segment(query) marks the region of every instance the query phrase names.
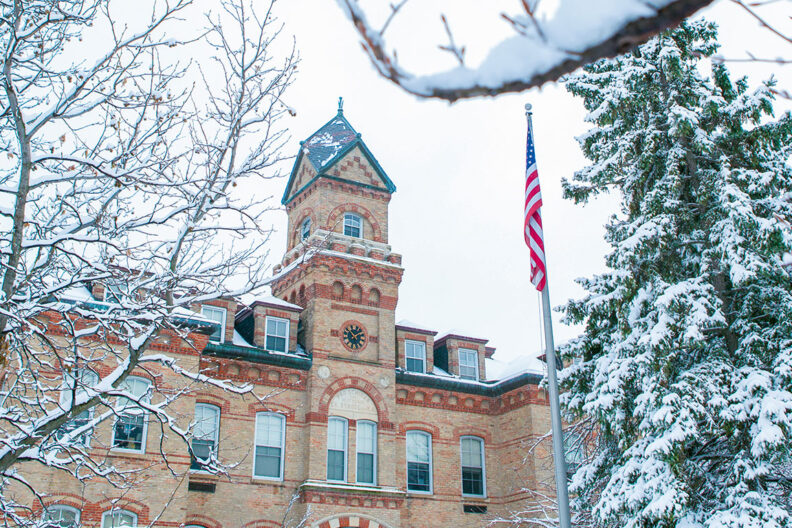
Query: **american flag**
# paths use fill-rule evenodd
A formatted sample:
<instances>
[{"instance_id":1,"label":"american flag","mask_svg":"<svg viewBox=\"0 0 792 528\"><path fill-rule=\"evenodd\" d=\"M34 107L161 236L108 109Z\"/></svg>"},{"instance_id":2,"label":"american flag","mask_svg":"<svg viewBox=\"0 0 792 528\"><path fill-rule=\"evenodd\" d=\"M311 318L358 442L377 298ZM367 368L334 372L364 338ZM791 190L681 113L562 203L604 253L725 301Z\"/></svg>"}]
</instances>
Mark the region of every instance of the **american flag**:
<instances>
[{"instance_id":1,"label":"american flag","mask_svg":"<svg viewBox=\"0 0 792 528\"><path fill-rule=\"evenodd\" d=\"M525 241L530 250L531 281L539 292L545 288L546 280L546 268L541 215L540 210L542 203L535 152L530 122L527 137L526 160L524 226L524 233Z\"/></svg>"}]
</instances>

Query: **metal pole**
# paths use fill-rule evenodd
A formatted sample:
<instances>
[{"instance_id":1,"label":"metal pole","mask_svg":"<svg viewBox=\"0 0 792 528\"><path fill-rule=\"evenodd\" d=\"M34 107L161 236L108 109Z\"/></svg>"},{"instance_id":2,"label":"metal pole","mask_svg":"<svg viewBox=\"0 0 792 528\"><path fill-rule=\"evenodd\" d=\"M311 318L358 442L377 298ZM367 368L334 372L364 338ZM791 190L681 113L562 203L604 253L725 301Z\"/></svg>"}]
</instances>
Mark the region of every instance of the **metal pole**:
<instances>
[{"instance_id":1,"label":"metal pole","mask_svg":"<svg viewBox=\"0 0 792 528\"><path fill-rule=\"evenodd\" d=\"M560 528L571 528L570 511L567 484L567 473L564 452L564 448L556 365L556 356L552 329L551 310L549 295L549 282L547 278L547 264L545 270L545 286L541 293L542 299L543 324L545 337L546 359L548 371L548 386L551 415L553 451L554 455L555 475ZM525 105L529 131L533 142L533 134L531 104ZM547 257L547 249L545 245L545 262Z\"/></svg>"}]
</instances>

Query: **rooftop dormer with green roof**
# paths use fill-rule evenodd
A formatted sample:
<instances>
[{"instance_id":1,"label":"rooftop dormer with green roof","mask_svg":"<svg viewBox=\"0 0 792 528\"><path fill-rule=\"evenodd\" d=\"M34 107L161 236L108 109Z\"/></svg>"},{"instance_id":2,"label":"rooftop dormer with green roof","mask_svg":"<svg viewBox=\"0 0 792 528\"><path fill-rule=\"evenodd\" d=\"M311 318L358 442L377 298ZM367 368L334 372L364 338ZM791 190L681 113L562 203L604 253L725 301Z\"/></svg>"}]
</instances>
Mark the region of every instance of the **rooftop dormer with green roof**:
<instances>
[{"instance_id":1,"label":"rooftop dormer with green roof","mask_svg":"<svg viewBox=\"0 0 792 528\"><path fill-rule=\"evenodd\" d=\"M288 212L288 252L318 233L330 233L336 238L352 239L386 245L388 241L388 204L395 187L368 147L343 114L342 100L339 99L338 113L309 137L301 143L282 201Z\"/></svg>"}]
</instances>

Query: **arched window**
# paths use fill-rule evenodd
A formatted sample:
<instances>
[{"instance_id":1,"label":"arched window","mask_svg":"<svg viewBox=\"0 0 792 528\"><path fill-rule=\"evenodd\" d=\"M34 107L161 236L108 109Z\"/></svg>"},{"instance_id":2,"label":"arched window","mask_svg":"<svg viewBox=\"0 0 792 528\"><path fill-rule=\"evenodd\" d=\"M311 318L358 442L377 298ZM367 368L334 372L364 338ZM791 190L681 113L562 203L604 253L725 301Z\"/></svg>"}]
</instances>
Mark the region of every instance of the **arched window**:
<instances>
[{"instance_id":1,"label":"arched window","mask_svg":"<svg viewBox=\"0 0 792 528\"><path fill-rule=\"evenodd\" d=\"M344 292L344 288L343 284L339 281L335 281L333 284L332 289L332 294L335 299L342 299L343 297Z\"/></svg>"},{"instance_id":2,"label":"arched window","mask_svg":"<svg viewBox=\"0 0 792 528\"><path fill-rule=\"evenodd\" d=\"M484 441L480 438L472 436L465 436L461 438L461 461L462 491L463 495L476 496L485 496L486 492L485 481L485 470Z\"/></svg>"},{"instance_id":3,"label":"arched window","mask_svg":"<svg viewBox=\"0 0 792 528\"><path fill-rule=\"evenodd\" d=\"M348 435L348 420L338 417L330 417L328 420L327 437L327 481L339 481L346 482L347 478L347 457Z\"/></svg>"},{"instance_id":4,"label":"arched window","mask_svg":"<svg viewBox=\"0 0 792 528\"><path fill-rule=\"evenodd\" d=\"M353 213L345 213L344 218L343 229L344 235L357 238L363 238L363 223L360 215Z\"/></svg>"},{"instance_id":5,"label":"arched window","mask_svg":"<svg viewBox=\"0 0 792 528\"><path fill-rule=\"evenodd\" d=\"M254 456L254 467L253 476L259 478L282 480L284 468L285 419L283 415L270 412L258 412L256 416Z\"/></svg>"},{"instance_id":6,"label":"arched window","mask_svg":"<svg viewBox=\"0 0 792 528\"><path fill-rule=\"evenodd\" d=\"M75 397L77 399L86 394L88 388L92 387L98 383L99 379L98 375L90 369L82 368L77 371L77 376L70 372L64 373L64 384L60 396L60 404L62 409L67 410L71 409ZM93 408L80 413L58 429L56 433L56 437L59 441L66 435L71 432L84 427L90 422L93 417ZM89 446L92 433L92 428L71 439L71 443L85 446Z\"/></svg>"},{"instance_id":7,"label":"arched window","mask_svg":"<svg viewBox=\"0 0 792 528\"><path fill-rule=\"evenodd\" d=\"M137 522L137 515L131 512L124 510L112 510L103 513L101 528L136 528Z\"/></svg>"},{"instance_id":8,"label":"arched window","mask_svg":"<svg viewBox=\"0 0 792 528\"><path fill-rule=\"evenodd\" d=\"M80 525L80 511L76 508L64 505L50 505L44 512L43 519L45 528L75 528Z\"/></svg>"},{"instance_id":9,"label":"arched window","mask_svg":"<svg viewBox=\"0 0 792 528\"><path fill-rule=\"evenodd\" d=\"M113 430L112 448L138 452L145 452L145 445L147 429L147 411L138 405L135 399L147 404L151 399L150 390L151 383L145 378L130 376L121 384L121 389L129 393L135 400L120 396L117 401L117 418Z\"/></svg>"},{"instance_id":10,"label":"arched window","mask_svg":"<svg viewBox=\"0 0 792 528\"><path fill-rule=\"evenodd\" d=\"M193 437L191 445L193 455L190 469L197 470L203 469L205 464L217 454L219 434L220 408L214 405L203 403L197 403L195 407L195 419L193 429Z\"/></svg>"},{"instance_id":11,"label":"arched window","mask_svg":"<svg viewBox=\"0 0 792 528\"><path fill-rule=\"evenodd\" d=\"M362 290L360 286L358 285L353 285L350 292L350 297L352 301L356 302L360 302L362 298Z\"/></svg>"},{"instance_id":12,"label":"arched window","mask_svg":"<svg viewBox=\"0 0 792 528\"><path fill-rule=\"evenodd\" d=\"M375 422L364 420L357 421L356 444L356 479L357 483L376 485L377 456L377 427Z\"/></svg>"},{"instance_id":13,"label":"arched window","mask_svg":"<svg viewBox=\"0 0 792 528\"><path fill-rule=\"evenodd\" d=\"M430 434L422 431L407 431L406 435L407 481L407 487L408 491L427 493L432 493L432 438Z\"/></svg>"},{"instance_id":14,"label":"arched window","mask_svg":"<svg viewBox=\"0 0 792 528\"><path fill-rule=\"evenodd\" d=\"M369 292L368 301L369 304L373 306L379 306L380 300L380 292L376 288L372 288Z\"/></svg>"},{"instance_id":15,"label":"arched window","mask_svg":"<svg viewBox=\"0 0 792 528\"><path fill-rule=\"evenodd\" d=\"M310 236L311 226L311 221L310 217L306 217L302 222L300 226L300 240L306 240Z\"/></svg>"}]
</instances>

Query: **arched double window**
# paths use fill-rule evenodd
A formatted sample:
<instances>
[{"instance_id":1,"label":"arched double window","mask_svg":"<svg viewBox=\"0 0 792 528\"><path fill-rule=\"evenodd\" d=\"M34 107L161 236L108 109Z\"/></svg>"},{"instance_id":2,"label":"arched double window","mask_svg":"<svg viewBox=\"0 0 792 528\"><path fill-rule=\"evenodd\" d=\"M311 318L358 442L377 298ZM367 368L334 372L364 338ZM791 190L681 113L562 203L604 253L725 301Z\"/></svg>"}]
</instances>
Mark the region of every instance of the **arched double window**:
<instances>
[{"instance_id":1,"label":"arched double window","mask_svg":"<svg viewBox=\"0 0 792 528\"><path fill-rule=\"evenodd\" d=\"M306 240L310 236L311 228L311 221L310 217L306 217L302 222L300 226L300 240Z\"/></svg>"},{"instance_id":2,"label":"arched double window","mask_svg":"<svg viewBox=\"0 0 792 528\"><path fill-rule=\"evenodd\" d=\"M44 528L77 528L80 524L80 510L70 506L56 504L46 508L43 515Z\"/></svg>"}]
</instances>

